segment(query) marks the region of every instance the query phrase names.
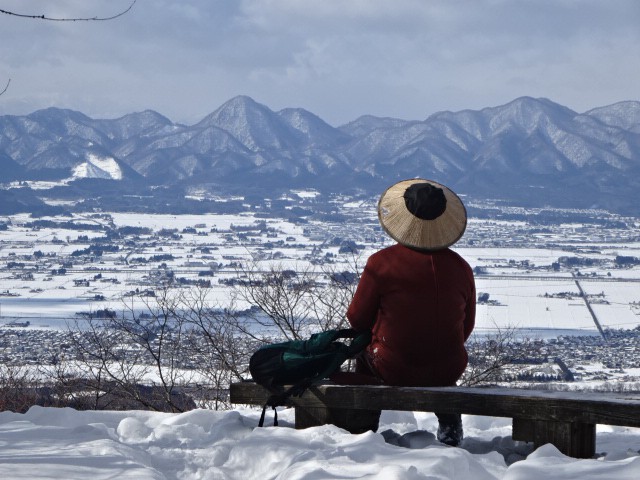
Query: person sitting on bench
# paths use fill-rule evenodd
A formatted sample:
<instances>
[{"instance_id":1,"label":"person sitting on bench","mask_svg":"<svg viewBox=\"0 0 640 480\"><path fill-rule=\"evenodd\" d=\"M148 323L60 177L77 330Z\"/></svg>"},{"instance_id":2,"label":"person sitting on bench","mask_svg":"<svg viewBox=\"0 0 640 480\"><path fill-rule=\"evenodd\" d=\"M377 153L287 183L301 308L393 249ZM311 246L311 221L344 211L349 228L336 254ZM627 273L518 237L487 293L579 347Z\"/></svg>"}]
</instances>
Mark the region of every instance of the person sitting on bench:
<instances>
[{"instance_id":1,"label":"person sitting on bench","mask_svg":"<svg viewBox=\"0 0 640 480\"><path fill-rule=\"evenodd\" d=\"M448 248L461 238L466 228L467 221L466 210L460 198L447 187L430 180L413 179L399 182L385 190L378 203L378 216L383 229L398 243L375 253L369 257L347 313L350 324L357 331L372 330L372 341L356 362L356 373L350 377L332 376L337 383L363 383L402 386L454 386L467 366L468 356L464 345L474 328L476 304L475 284L472 269L462 257ZM463 436L461 416L457 414L440 414L436 412L439 422L437 437L441 443L458 446ZM371 428L377 430L377 424Z\"/></svg>"}]
</instances>

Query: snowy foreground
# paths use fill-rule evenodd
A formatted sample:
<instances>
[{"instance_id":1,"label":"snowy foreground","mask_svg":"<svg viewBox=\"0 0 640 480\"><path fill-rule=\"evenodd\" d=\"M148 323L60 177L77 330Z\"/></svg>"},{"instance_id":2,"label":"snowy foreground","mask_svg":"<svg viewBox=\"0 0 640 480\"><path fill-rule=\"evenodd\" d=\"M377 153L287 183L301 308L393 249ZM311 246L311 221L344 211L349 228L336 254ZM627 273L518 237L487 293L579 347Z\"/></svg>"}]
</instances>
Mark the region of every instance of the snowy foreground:
<instances>
[{"instance_id":1,"label":"snowy foreground","mask_svg":"<svg viewBox=\"0 0 640 480\"><path fill-rule=\"evenodd\" d=\"M354 435L330 425L297 431L290 427L293 421L293 410L282 411L279 415L282 427L257 428L258 411L238 410L223 412L196 410L181 414L170 414L141 411L87 411L34 407L25 414L0 413L0 479L236 479L240 480L293 479L317 480L324 479L432 480L441 479L470 480L501 479L520 480L563 479L636 480L640 478L640 429L599 426L597 451L601 453L598 459L577 460L564 456L549 444L531 452L531 447L511 440L510 419L464 416L465 438L462 448L445 447L435 440L436 419L431 413L383 412L379 433Z\"/></svg>"}]
</instances>

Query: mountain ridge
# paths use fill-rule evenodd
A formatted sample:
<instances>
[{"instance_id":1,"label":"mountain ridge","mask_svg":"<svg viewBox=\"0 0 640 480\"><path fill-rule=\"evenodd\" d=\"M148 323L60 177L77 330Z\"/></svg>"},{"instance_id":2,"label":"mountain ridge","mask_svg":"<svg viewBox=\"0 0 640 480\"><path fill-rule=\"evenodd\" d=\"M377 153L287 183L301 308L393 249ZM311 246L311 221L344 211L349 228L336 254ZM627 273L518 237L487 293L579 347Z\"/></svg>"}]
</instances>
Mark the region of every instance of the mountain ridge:
<instances>
[{"instance_id":1,"label":"mountain ridge","mask_svg":"<svg viewBox=\"0 0 640 480\"><path fill-rule=\"evenodd\" d=\"M276 112L247 96L236 96L193 125L177 124L152 109L129 114L117 119L94 119L73 110L49 108L23 116L0 115L0 158L7 167L0 172L0 182L41 179L65 179L80 171L86 177L118 179L92 164L91 159L110 158L119 167L120 177L136 184L175 186L215 185L216 189L251 187L257 182L266 190L299 187L336 191L352 189L375 194L392 182L405 178L426 177L443 182L462 194L483 198L500 198L517 204L574 207L597 207L640 214L634 194L640 190L640 101L624 101L579 113L545 98L520 97L503 105L474 110L436 112L422 120L406 120L366 115L335 128L313 113L301 108L286 108Z\"/></svg>"}]
</instances>

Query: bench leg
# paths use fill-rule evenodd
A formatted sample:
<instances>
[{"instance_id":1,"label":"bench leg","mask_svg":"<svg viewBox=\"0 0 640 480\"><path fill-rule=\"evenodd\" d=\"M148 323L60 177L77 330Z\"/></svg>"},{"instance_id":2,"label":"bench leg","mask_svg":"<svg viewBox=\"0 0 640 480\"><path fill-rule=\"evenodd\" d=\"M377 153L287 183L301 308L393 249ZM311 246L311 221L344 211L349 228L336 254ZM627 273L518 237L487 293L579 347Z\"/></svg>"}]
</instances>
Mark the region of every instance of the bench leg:
<instances>
[{"instance_id":1,"label":"bench leg","mask_svg":"<svg viewBox=\"0 0 640 480\"><path fill-rule=\"evenodd\" d=\"M536 448L547 443L551 443L559 449L563 454L577 458L590 458L595 455L596 435L596 424L533 420L513 418L513 440L529 441L533 441Z\"/></svg>"},{"instance_id":2,"label":"bench leg","mask_svg":"<svg viewBox=\"0 0 640 480\"><path fill-rule=\"evenodd\" d=\"M358 410L317 407L312 408L295 406L295 428L299 429L328 424L332 424L344 429L352 433L362 433L370 430L377 431L381 411L377 410Z\"/></svg>"}]
</instances>

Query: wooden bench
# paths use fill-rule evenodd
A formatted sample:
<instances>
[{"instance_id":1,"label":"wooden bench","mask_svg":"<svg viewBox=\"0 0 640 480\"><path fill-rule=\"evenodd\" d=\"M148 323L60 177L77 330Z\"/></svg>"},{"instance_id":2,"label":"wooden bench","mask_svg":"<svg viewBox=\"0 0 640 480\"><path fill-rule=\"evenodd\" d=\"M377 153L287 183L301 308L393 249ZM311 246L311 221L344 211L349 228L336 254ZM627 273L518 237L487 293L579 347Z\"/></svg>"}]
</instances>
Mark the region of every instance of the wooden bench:
<instances>
[{"instance_id":1,"label":"wooden bench","mask_svg":"<svg viewBox=\"0 0 640 480\"><path fill-rule=\"evenodd\" d=\"M297 429L330 423L354 433L365 431L379 410L391 410L454 413L513 418L513 440L532 442L537 447L550 442L566 455L578 458L592 458L595 454L596 424L640 427L640 394L614 393L564 392L502 388L429 387L431 388L321 384L310 388L302 396L289 398L288 405L295 407L295 425ZM233 404L263 405L269 396L269 392L253 382L232 383L230 390L230 399Z\"/></svg>"}]
</instances>

